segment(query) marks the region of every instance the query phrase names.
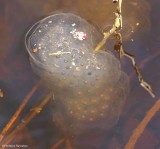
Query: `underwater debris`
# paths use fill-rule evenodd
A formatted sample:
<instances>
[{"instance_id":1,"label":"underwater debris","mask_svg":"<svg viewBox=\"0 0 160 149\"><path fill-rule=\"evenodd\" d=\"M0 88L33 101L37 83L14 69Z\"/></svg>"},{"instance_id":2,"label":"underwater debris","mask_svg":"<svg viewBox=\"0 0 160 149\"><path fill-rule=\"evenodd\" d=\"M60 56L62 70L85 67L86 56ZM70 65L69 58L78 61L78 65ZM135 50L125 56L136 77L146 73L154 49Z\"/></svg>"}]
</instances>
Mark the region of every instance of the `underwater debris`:
<instances>
[{"instance_id":1,"label":"underwater debris","mask_svg":"<svg viewBox=\"0 0 160 149\"><path fill-rule=\"evenodd\" d=\"M1 88L0 91L0 98L3 98L4 96L4 94Z\"/></svg>"},{"instance_id":2,"label":"underwater debris","mask_svg":"<svg viewBox=\"0 0 160 149\"><path fill-rule=\"evenodd\" d=\"M34 48L33 51L35 53L39 52L38 51L38 48Z\"/></svg>"}]
</instances>

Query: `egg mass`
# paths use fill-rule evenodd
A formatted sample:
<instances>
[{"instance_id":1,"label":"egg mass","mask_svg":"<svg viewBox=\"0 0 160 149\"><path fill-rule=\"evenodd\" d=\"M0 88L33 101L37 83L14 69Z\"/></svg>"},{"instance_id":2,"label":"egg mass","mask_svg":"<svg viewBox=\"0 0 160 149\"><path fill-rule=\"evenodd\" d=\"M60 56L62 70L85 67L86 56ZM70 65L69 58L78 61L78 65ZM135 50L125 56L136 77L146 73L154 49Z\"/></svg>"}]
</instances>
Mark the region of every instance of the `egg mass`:
<instances>
[{"instance_id":1,"label":"egg mass","mask_svg":"<svg viewBox=\"0 0 160 149\"><path fill-rule=\"evenodd\" d=\"M40 76L48 87L54 91L55 101L55 111L60 113L67 124L68 130L73 133L81 133L89 129L101 128L102 129L108 129L116 123L125 100L129 92L129 84L127 75L121 70L119 60L105 47L98 53L94 53L93 51L97 44L102 40L103 36L97 28L79 16L71 13L57 13L47 17L35 24L28 32L26 36L26 44L27 50L30 56L30 61L34 72ZM55 114L54 118L56 124L57 117Z\"/></svg>"}]
</instances>

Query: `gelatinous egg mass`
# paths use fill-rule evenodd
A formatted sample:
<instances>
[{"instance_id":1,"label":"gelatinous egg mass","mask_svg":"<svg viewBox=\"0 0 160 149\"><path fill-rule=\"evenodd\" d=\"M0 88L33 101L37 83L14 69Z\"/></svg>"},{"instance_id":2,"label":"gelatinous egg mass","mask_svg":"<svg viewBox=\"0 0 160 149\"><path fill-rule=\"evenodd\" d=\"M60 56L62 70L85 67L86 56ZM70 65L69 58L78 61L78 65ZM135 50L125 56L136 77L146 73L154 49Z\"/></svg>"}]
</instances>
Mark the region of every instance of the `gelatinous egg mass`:
<instances>
[{"instance_id":1,"label":"gelatinous egg mass","mask_svg":"<svg viewBox=\"0 0 160 149\"><path fill-rule=\"evenodd\" d=\"M103 49L98 53L95 54L93 51L96 46L101 40L103 36L94 26L90 24L84 19L76 15L69 13L59 13L47 17L35 24L29 31L26 36L26 45L30 58L31 64L33 69L45 82L54 92L56 104L59 110L69 124L72 131L78 128L79 130L94 126L98 123L101 126L113 125L117 120L128 92L129 85L127 75L121 71L119 60L110 52Z\"/></svg>"}]
</instances>

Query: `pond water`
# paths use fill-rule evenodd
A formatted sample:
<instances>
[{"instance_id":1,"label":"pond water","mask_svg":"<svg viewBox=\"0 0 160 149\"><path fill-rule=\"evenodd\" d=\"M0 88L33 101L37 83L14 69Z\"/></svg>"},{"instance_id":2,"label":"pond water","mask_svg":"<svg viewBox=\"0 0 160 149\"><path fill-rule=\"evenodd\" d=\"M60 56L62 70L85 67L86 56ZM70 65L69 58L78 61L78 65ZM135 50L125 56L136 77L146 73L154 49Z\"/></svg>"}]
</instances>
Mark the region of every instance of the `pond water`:
<instances>
[{"instance_id":1,"label":"pond water","mask_svg":"<svg viewBox=\"0 0 160 149\"><path fill-rule=\"evenodd\" d=\"M34 0L36 1L28 0L0 0L0 82L0 88L3 91L4 97L0 99L0 132L16 110L27 94L40 78L34 73L30 65L29 56L26 50L24 42L26 33L33 24L47 16L55 13L64 12L71 12L82 17L96 27L98 32L109 29L112 25L115 18L114 13L116 9L116 4L113 4L111 0ZM127 142L133 131L143 118L149 109L160 96L160 43L160 28L159 10L160 2L157 0L135 0L131 1L123 0L122 14L123 14L124 29L122 31L123 42L125 50L134 55L138 66L145 80L150 83L157 98L154 99L139 85L137 77L130 63L130 61L124 58L121 62L122 71L128 74L130 82L130 92L125 102L119 118L117 117L118 122L105 132L93 130L83 135L76 138L71 138L72 141L78 142L83 146L75 149L108 149L123 148ZM27 144L32 149L50 149L63 135L61 130L56 124L56 116L53 117L54 108L57 108L52 100L50 103L46 105L40 114L34 118L20 134L16 136L17 140L11 144ZM137 149L158 149L160 146L160 125L160 113L158 112L151 121L144 131L135 147ZM32 106L33 106L44 97L45 89L41 86L28 103L21 115L18 122L26 115ZM107 43L108 50L113 51L113 48L114 42L112 36ZM108 117L111 119L116 116L111 112ZM119 57L113 52L114 57ZM58 96L60 98L61 92ZM57 86L53 91L56 90Z\"/></svg>"}]
</instances>

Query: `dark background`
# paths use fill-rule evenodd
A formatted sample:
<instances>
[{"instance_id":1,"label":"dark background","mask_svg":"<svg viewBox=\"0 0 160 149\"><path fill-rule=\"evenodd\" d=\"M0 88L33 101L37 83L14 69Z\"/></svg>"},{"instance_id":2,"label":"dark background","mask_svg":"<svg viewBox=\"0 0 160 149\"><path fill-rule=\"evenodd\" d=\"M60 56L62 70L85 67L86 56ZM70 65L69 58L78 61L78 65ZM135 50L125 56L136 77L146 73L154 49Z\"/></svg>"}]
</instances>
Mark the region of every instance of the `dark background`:
<instances>
[{"instance_id":1,"label":"dark background","mask_svg":"<svg viewBox=\"0 0 160 149\"><path fill-rule=\"evenodd\" d=\"M98 25L101 29L110 26L114 20L114 13L116 6L112 4L112 0L31 0L0 0L0 87L4 93L4 97L0 99L0 132L9 120L20 104L39 78L32 72L24 44L24 36L28 29L36 22L40 19L57 10L70 10L74 12L77 12L82 16ZM142 120L149 109L160 96L160 16L159 18L160 10L160 0L134 0L130 1L124 0L122 9L123 13L124 25L126 25L126 29L122 33L124 37L124 46L126 50L135 55L137 63L144 78L151 84L156 95L155 99L151 98L150 96L138 83L137 77L134 72L131 66L130 61L125 59L121 60L122 67L129 76L130 79L131 91L127 99L120 118L117 125L108 133L104 139L105 140L102 144L102 149L115 149L116 147L123 148L125 144L126 144L134 129ZM39 148L46 149L51 147L59 137L60 132L53 123L52 120L51 105L47 105L39 116L36 117L28 126L21 135L21 139L25 138L25 142L29 144L30 148ZM160 112L158 112L151 121L138 141L135 147L137 149L156 149L160 148ZM43 90L40 88L32 98L22 114L21 118L23 118L29 110L31 106L38 102L42 98ZM130 33L133 29L134 33ZM109 43L110 47L113 44Z\"/></svg>"}]
</instances>

